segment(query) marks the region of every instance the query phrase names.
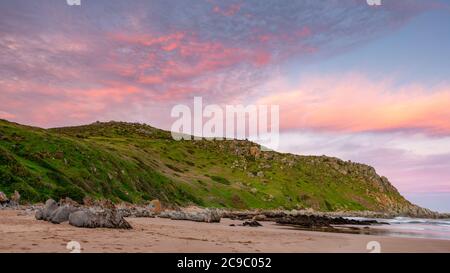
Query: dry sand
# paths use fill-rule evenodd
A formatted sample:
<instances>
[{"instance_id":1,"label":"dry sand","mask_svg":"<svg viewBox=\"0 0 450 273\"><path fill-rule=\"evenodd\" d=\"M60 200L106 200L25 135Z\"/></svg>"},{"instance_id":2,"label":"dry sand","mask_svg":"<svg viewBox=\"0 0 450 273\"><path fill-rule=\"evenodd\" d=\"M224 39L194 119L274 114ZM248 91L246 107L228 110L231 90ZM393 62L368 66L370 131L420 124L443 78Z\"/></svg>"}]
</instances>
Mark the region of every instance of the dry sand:
<instances>
[{"instance_id":1,"label":"dry sand","mask_svg":"<svg viewBox=\"0 0 450 273\"><path fill-rule=\"evenodd\" d=\"M35 220L33 215L21 215L20 211L14 210L0 210L0 252L70 252L66 248L68 241L77 241L81 244L82 252L249 252L370 252L366 248L368 241L378 241L381 245L381 252L450 252L450 240L399 238L370 235L348 234L317 232L297 230L270 222L262 222L263 227L228 226L233 223L237 225L242 222L228 219L222 219L221 223L212 224L156 218L127 218L134 230L90 229L86 229L73 227L66 223L58 225Z\"/></svg>"}]
</instances>

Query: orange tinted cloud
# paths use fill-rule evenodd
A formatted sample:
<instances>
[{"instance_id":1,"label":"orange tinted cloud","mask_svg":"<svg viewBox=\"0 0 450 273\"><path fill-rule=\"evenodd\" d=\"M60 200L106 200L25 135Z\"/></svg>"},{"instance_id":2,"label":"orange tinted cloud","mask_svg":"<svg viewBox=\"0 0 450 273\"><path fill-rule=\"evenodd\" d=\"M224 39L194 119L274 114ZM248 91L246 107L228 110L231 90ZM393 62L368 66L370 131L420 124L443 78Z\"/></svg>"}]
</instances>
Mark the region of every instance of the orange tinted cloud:
<instances>
[{"instance_id":1,"label":"orange tinted cloud","mask_svg":"<svg viewBox=\"0 0 450 273\"><path fill-rule=\"evenodd\" d=\"M110 59L115 61L103 65L103 69L130 80L128 84L138 85L149 90L157 90L157 97L152 98L158 100L169 100L192 96L192 94L204 94L208 92L215 93L215 89L223 87L225 83L230 81L234 74L245 75L248 71L256 75L261 70L270 66L273 60L271 52L261 49L252 49L242 48L236 45L227 45L219 41L210 41L201 39L194 33L177 32L172 34L157 35L153 34L129 34L125 33L109 34L108 37L122 49L112 52ZM239 88L246 80L241 77L238 82L233 82L234 88ZM227 89L227 93L232 93L232 89Z\"/></svg>"},{"instance_id":2,"label":"orange tinted cloud","mask_svg":"<svg viewBox=\"0 0 450 273\"><path fill-rule=\"evenodd\" d=\"M0 111L0 119L13 119L17 117L15 115L4 111Z\"/></svg>"},{"instance_id":3,"label":"orange tinted cloud","mask_svg":"<svg viewBox=\"0 0 450 273\"><path fill-rule=\"evenodd\" d=\"M344 76L312 77L302 82L299 87L291 91L281 91L260 99L257 103L268 104L280 104L280 113L281 127L285 129L310 129L349 132L380 131L415 129L422 129L432 134L450 134L450 85L446 84L429 88L425 86L412 84L398 88L390 81L373 81L361 75L351 74Z\"/></svg>"}]
</instances>

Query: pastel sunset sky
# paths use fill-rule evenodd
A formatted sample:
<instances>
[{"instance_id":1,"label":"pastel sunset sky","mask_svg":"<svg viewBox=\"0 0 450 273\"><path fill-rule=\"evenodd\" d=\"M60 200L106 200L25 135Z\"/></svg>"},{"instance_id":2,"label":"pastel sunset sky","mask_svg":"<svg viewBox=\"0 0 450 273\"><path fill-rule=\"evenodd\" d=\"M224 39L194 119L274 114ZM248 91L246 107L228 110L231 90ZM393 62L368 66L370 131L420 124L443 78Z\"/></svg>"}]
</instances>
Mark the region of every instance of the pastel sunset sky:
<instances>
[{"instance_id":1,"label":"pastel sunset sky","mask_svg":"<svg viewBox=\"0 0 450 273\"><path fill-rule=\"evenodd\" d=\"M113 120L144 122L159 128L170 129L173 120L169 112L175 104L192 102L194 96L202 96L205 103L224 104L275 104L280 106L281 151L302 154L327 155L372 165L378 173L387 177L411 201L435 210L450 211L450 0L382 0L382 6L369 6L365 0L226 0L81 0L81 6L68 6L65 0L1 0L0 5L0 118L47 128Z\"/></svg>"}]
</instances>

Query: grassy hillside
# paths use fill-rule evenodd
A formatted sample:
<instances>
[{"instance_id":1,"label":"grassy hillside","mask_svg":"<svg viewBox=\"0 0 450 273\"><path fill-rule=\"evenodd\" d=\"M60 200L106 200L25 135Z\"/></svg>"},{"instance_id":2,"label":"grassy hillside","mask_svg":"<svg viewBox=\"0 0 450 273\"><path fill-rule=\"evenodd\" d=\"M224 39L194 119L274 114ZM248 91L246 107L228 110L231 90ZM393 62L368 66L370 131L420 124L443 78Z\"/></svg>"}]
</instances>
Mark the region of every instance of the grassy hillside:
<instances>
[{"instance_id":1,"label":"grassy hillside","mask_svg":"<svg viewBox=\"0 0 450 273\"><path fill-rule=\"evenodd\" d=\"M8 194L16 190L22 194L22 198L31 202L42 201L50 197L57 199L68 196L80 202L86 196L138 203L157 198L167 203L181 205L194 204L213 207L252 208L312 208L325 211L346 210L401 211L413 206L402 197L386 178L378 176L372 167L328 157L302 156L272 152L260 152L256 144L246 141L174 141L169 133L146 125L116 122L96 123L90 125L46 130L0 121L0 190Z\"/></svg>"}]
</instances>

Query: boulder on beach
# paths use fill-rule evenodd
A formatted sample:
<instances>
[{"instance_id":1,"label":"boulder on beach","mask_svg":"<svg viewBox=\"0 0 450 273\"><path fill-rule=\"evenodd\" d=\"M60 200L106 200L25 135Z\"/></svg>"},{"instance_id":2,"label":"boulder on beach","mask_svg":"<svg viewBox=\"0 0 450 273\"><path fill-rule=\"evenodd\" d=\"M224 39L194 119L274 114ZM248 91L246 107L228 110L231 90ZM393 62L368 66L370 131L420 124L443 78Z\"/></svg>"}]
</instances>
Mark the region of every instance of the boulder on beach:
<instances>
[{"instance_id":1,"label":"boulder on beach","mask_svg":"<svg viewBox=\"0 0 450 273\"><path fill-rule=\"evenodd\" d=\"M194 210L188 211L190 210L182 211L167 211L161 212L160 217L165 218L169 218L173 220L186 220L198 222L216 223L220 222L221 218L221 214L218 210L214 209L201 209L199 210Z\"/></svg>"},{"instance_id":2,"label":"boulder on beach","mask_svg":"<svg viewBox=\"0 0 450 273\"><path fill-rule=\"evenodd\" d=\"M155 212L146 208L140 208L138 207L133 210L130 216L137 217L141 217L154 218L155 216Z\"/></svg>"},{"instance_id":3,"label":"boulder on beach","mask_svg":"<svg viewBox=\"0 0 450 273\"><path fill-rule=\"evenodd\" d=\"M100 227L110 228L123 229L132 229L132 226L124 219L123 215L116 210L114 209L106 209L106 210L98 215L100 220Z\"/></svg>"},{"instance_id":4,"label":"boulder on beach","mask_svg":"<svg viewBox=\"0 0 450 273\"><path fill-rule=\"evenodd\" d=\"M35 218L38 220L44 220L49 221L52 214L59 206L58 205L53 199L48 199L50 200L47 200L43 209L40 209L36 211Z\"/></svg>"},{"instance_id":5,"label":"boulder on beach","mask_svg":"<svg viewBox=\"0 0 450 273\"><path fill-rule=\"evenodd\" d=\"M124 205L117 207L118 212L124 217L140 217L153 218L155 217L155 213L150 209L147 207L122 206Z\"/></svg>"},{"instance_id":6,"label":"boulder on beach","mask_svg":"<svg viewBox=\"0 0 450 273\"><path fill-rule=\"evenodd\" d=\"M42 209L38 209L35 214L35 219L38 220L43 220L44 216L43 218L43 211Z\"/></svg>"},{"instance_id":7,"label":"boulder on beach","mask_svg":"<svg viewBox=\"0 0 450 273\"><path fill-rule=\"evenodd\" d=\"M156 213L160 213L162 209L161 202L157 199L151 201L149 206L152 211L152 212Z\"/></svg>"},{"instance_id":8,"label":"boulder on beach","mask_svg":"<svg viewBox=\"0 0 450 273\"><path fill-rule=\"evenodd\" d=\"M6 195L7 194L5 194L2 192L0 192L0 204L3 204L9 202L9 200Z\"/></svg>"},{"instance_id":9,"label":"boulder on beach","mask_svg":"<svg viewBox=\"0 0 450 273\"><path fill-rule=\"evenodd\" d=\"M123 218L122 214L116 210L106 209L102 212L95 213L89 210L81 210L71 213L69 217L69 224L73 226L87 228L105 228L128 229L132 229L131 225Z\"/></svg>"},{"instance_id":10,"label":"boulder on beach","mask_svg":"<svg viewBox=\"0 0 450 273\"><path fill-rule=\"evenodd\" d=\"M61 206L55 210L53 212L51 215L49 220L51 223L58 224L68 221L71 213L78 211L78 208L75 207L70 205L63 205L65 206Z\"/></svg>"},{"instance_id":11,"label":"boulder on beach","mask_svg":"<svg viewBox=\"0 0 450 273\"><path fill-rule=\"evenodd\" d=\"M98 220L96 215L90 211L88 210L81 210L71 213L69 216L69 224L76 227L95 228L97 227L97 224Z\"/></svg>"}]
</instances>

